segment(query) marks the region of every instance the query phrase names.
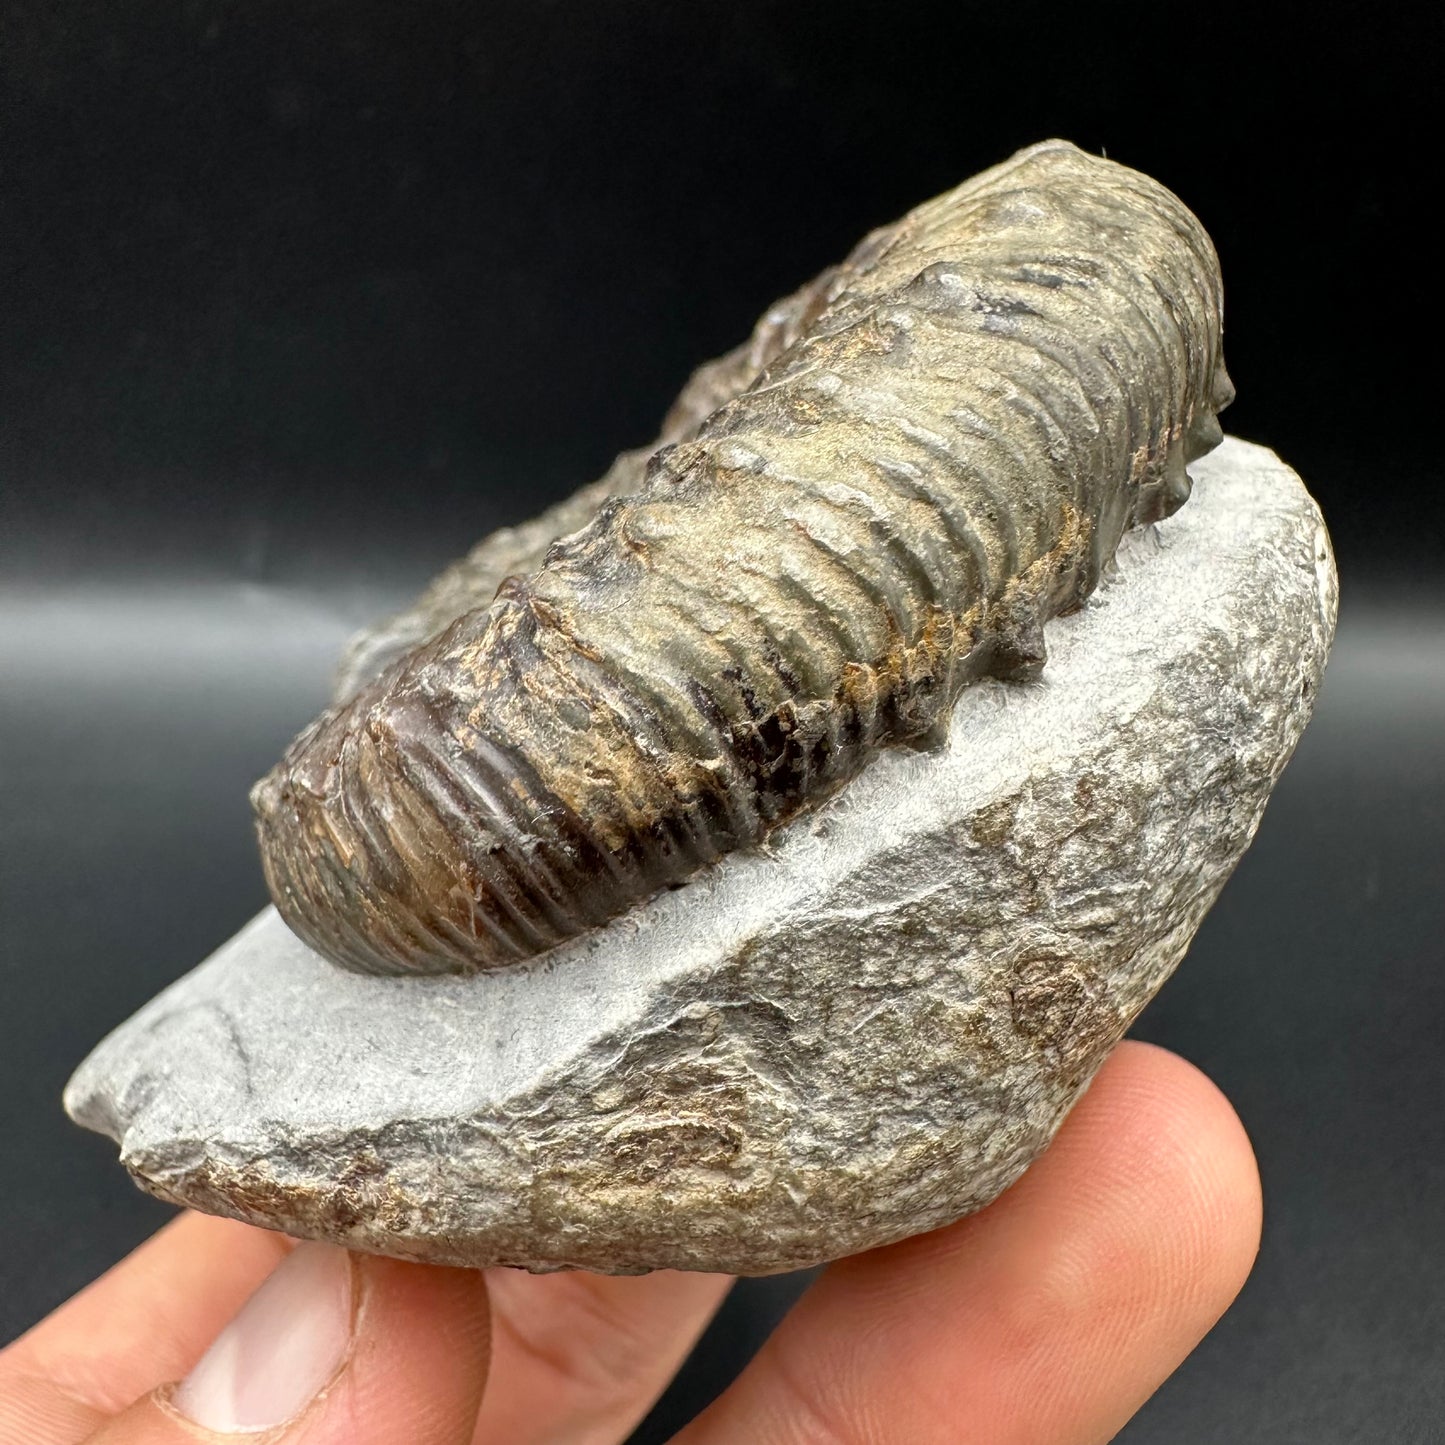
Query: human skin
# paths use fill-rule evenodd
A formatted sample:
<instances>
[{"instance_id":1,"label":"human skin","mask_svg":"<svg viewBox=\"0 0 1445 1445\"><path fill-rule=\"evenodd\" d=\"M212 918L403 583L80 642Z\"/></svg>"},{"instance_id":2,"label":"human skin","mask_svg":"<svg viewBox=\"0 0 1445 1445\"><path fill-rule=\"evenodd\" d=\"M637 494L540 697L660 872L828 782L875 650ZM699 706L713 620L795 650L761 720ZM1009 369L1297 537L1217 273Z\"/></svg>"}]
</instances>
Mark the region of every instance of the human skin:
<instances>
[{"instance_id":1,"label":"human skin","mask_svg":"<svg viewBox=\"0 0 1445 1445\"><path fill-rule=\"evenodd\" d=\"M1245 1131L1225 1097L1190 1064L1158 1048L1129 1041L1114 1053L1039 1162L990 1208L939 1231L836 1263L825 1270L737 1381L675 1440L675 1445L961 1445L1093 1445L1113 1437L1218 1319L1242 1286L1257 1252L1260 1224L1259 1178ZM240 1438L275 1445L619 1445L668 1382L728 1289L724 1277L665 1273L635 1278L463 1271L357 1256L310 1244L312 1266L350 1280L350 1308L321 1386L278 1426ZM310 1317L291 1240L232 1222L187 1213L0 1354L0 1445L185 1445L234 1438L196 1424L183 1410L214 1416L216 1369L196 1363L263 1281L290 1289L303 1353Z\"/></svg>"}]
</instances>

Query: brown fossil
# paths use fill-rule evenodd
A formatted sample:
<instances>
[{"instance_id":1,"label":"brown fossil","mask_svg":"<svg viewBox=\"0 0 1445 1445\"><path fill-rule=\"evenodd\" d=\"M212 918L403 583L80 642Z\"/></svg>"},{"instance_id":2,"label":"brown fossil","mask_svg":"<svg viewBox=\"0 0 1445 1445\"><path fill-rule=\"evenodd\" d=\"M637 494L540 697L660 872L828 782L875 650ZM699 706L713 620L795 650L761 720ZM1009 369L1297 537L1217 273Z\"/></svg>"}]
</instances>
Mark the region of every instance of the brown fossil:
<instances>
[{"instance_id":1,"label":"brown fossil","mask_svg":"<svg viewBox=\"0 0 1445 1445\"><path fill-rule=\"evenodd\" d=\"M1030 148L866 238L846 261L771 310L745 346L697 372L667 420L658 450L624 455L607 478L532 524L484 544L352 658L352 686L371 665L384 670L305 731L253 795L268 883L292 929L330 958L365 971L469 971L516 963L611 918L829 796L882 747L939 737L960 687L977 677L1035 678L1045 661L1043 622L1084 602L1128 527L1168 516L1189 494L1185 464L1220 440L1216 413L1233 395L1221 358L1221 289L1215 252L1199 223L1171 193L1144 176L1058 141Z\"/></svg>"}]
</instances>

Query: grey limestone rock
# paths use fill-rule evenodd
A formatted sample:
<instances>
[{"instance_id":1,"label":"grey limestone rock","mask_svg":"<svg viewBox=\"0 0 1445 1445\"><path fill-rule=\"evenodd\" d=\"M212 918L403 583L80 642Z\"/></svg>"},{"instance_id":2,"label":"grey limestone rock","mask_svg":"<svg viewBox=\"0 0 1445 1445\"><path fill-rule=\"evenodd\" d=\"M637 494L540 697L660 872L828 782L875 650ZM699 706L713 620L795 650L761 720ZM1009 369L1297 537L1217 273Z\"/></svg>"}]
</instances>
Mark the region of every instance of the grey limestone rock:
<instances>
[{"instance_id":1,"label":"grey limestone rock","mask_svg":"<svg viewBox=\"0 0 1445 1445\"><path fill-rule=\"evenodd\" d=\"M1173 519L1124 540L1115 575L1079 613L1048 625L1049 662L1038 684L981 683L963 691L944 747L885 750L834 800L637 910L530 963L479 976L366 978L331 965L293 936L271 909L102 1042L70 1081L65 1104L78 1122L113 1136L134 1178L163 1198L355 1248L447 1263L630 1272L662 1267L763 1273L816 1263L936 1227L990 1202L1044 1147L1105 1056L1173 969L1247 844L1314 703L1333 630L1337 587L1326 530L1301 481L1269 452L1233 439L1195 466L1195 497Z\"/></svg>"}]
</instances>

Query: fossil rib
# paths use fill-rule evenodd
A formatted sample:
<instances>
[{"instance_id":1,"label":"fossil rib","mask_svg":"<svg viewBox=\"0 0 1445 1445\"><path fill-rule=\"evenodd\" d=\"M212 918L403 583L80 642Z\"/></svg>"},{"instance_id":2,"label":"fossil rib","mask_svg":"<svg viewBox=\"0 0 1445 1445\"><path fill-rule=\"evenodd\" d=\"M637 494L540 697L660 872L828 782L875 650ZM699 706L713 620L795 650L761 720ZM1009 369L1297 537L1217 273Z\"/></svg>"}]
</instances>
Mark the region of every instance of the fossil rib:
<instances>
[{"instance_id":1,"label":"fossil rib","mask_svg":"<svg viewBox=\"0 0 1445 1445\"><path fill-rule=\"evenodd\" d=\"M465 612L490 605L500 584L511 575L530 575L541 567L554 541L587 525L610 497L631 495L643 487L648 462L659 448L695 437L700 426L714 410L753 384L767 365L796 340L841 283L842 268L834 267L768 309L746 342L697 369L667 413L658 436L650 445L621 453L603 477L519 526L502 528L483 539L468 554L443 570L414 605L357 635L348 646L338 669L334 700L345 702L394 661L435 636Z\"/></svg>"},{"instance_id":2,"label":"fossil rib","mask_svg":"<svg viewBox=\"0 0 1445 1445\"><path fill-rule=\"evenodd\" d=\"M1193 215L1157 182L1058 141L1024 151L867 238L843 264L790 301L750 367L737 353L695 379L675 432L687 438L654 453L637 494L604 502L588 526L552 546L536 575L504 580L491 606L474 606L305 731L253 795L267 875L277 906L295 932L330 958L365 971L467 971L509 965L601 923L787 820L847 782L879 747L937 737L960 687L979 676L1032 679L1044 664L1043 622L1084 602L1127 527L1168 516L1189 494L1185 464L1220 440L1216 413L1233 395L1220 357L1221 289L1214 249ZM717 402L699 425L697 396Z\"/></svg>"}]
</instances>

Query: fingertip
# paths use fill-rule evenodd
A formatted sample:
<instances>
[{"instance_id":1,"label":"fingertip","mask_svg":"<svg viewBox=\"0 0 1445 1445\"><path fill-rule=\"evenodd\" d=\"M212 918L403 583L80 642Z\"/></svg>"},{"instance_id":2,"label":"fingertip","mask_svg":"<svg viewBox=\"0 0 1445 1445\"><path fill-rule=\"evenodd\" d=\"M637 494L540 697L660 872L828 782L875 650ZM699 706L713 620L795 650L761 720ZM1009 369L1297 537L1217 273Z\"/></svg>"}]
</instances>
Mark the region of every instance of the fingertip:
<instances>
[{"instance_id":1,"label":"fingertip","mask_svg":"<svg viewBox=\"0 0 1445 1445\"><path fill-rule=\"evenodd\" d=\"M475 1270L406 1262L379 1256L356 1256L363 1283L363 1315L373 1309L387 1313L385 1329L367 1329L364 1317L358 1327L361 1340L368 1346L388 1353L395 1335L414 1342L417 1350L453 1350L472 1360L486 1360L490 1336L490 1310L485 1275Z\"/></svg>"},{"instance_id":2,"label":"fingertip","mask_svg":"<svg viewBox=\"0 0 1445 1445\"><path fill-rule=\"evenodd\" d=\"M1243 1124L1220 1089L1194 1065L1163 1048L1129 1041L1114 1053L1062 1127L1054 1145L1011 1192L977 1220L996 1296L989 1314L1004 1376L1013 1383L995 1402L999 1420L1041 1420L1062 1439L1109 1438L1209 1331L1237 1296L1253 1265L1260 1239L1261 1199L1258 1169Z\"/></svg>"},{"instance_id":3,"label":"fingertip","mask_svg":"<svg viewBox=\"0 0 1445 1445\"><path fill-rule=\"evenodd\" d=\"M324 1411L325 1427L316 1432L317 1445L366 1445L403 1439L430 1444L469 1439L485 1387L489 1358L490 1319L484 1275L476 1271L413 1263L372 1256L356 1257L358 1292L355 1349L341 1389Z\"/></svg>"},{"instance_id":4,"label":"fingertip","mask_svg":"<svg viewBox=\"0 0 1445 1445\"><path fill-rule=\"evenodd\" d=\"M1180 1302L1187 1302L1188 1284L1194 1284L1196 1304L1217 1302L1216 1318L1240 1290L1257 1256L1262 1228L1262 1189L1256 1158L1242 1121L1223 1091L1195 1065L1164 1047L1128 1040L1115 1051L1061 1130L1055 1149L1041 1161L1034 1187L1047 1186L1051 1169L1082 1164L1100 1195L1131 1201L1138 1213L1151 1219L1157 1243L1157 1262Z\"/></svg>"}]
</instances>

